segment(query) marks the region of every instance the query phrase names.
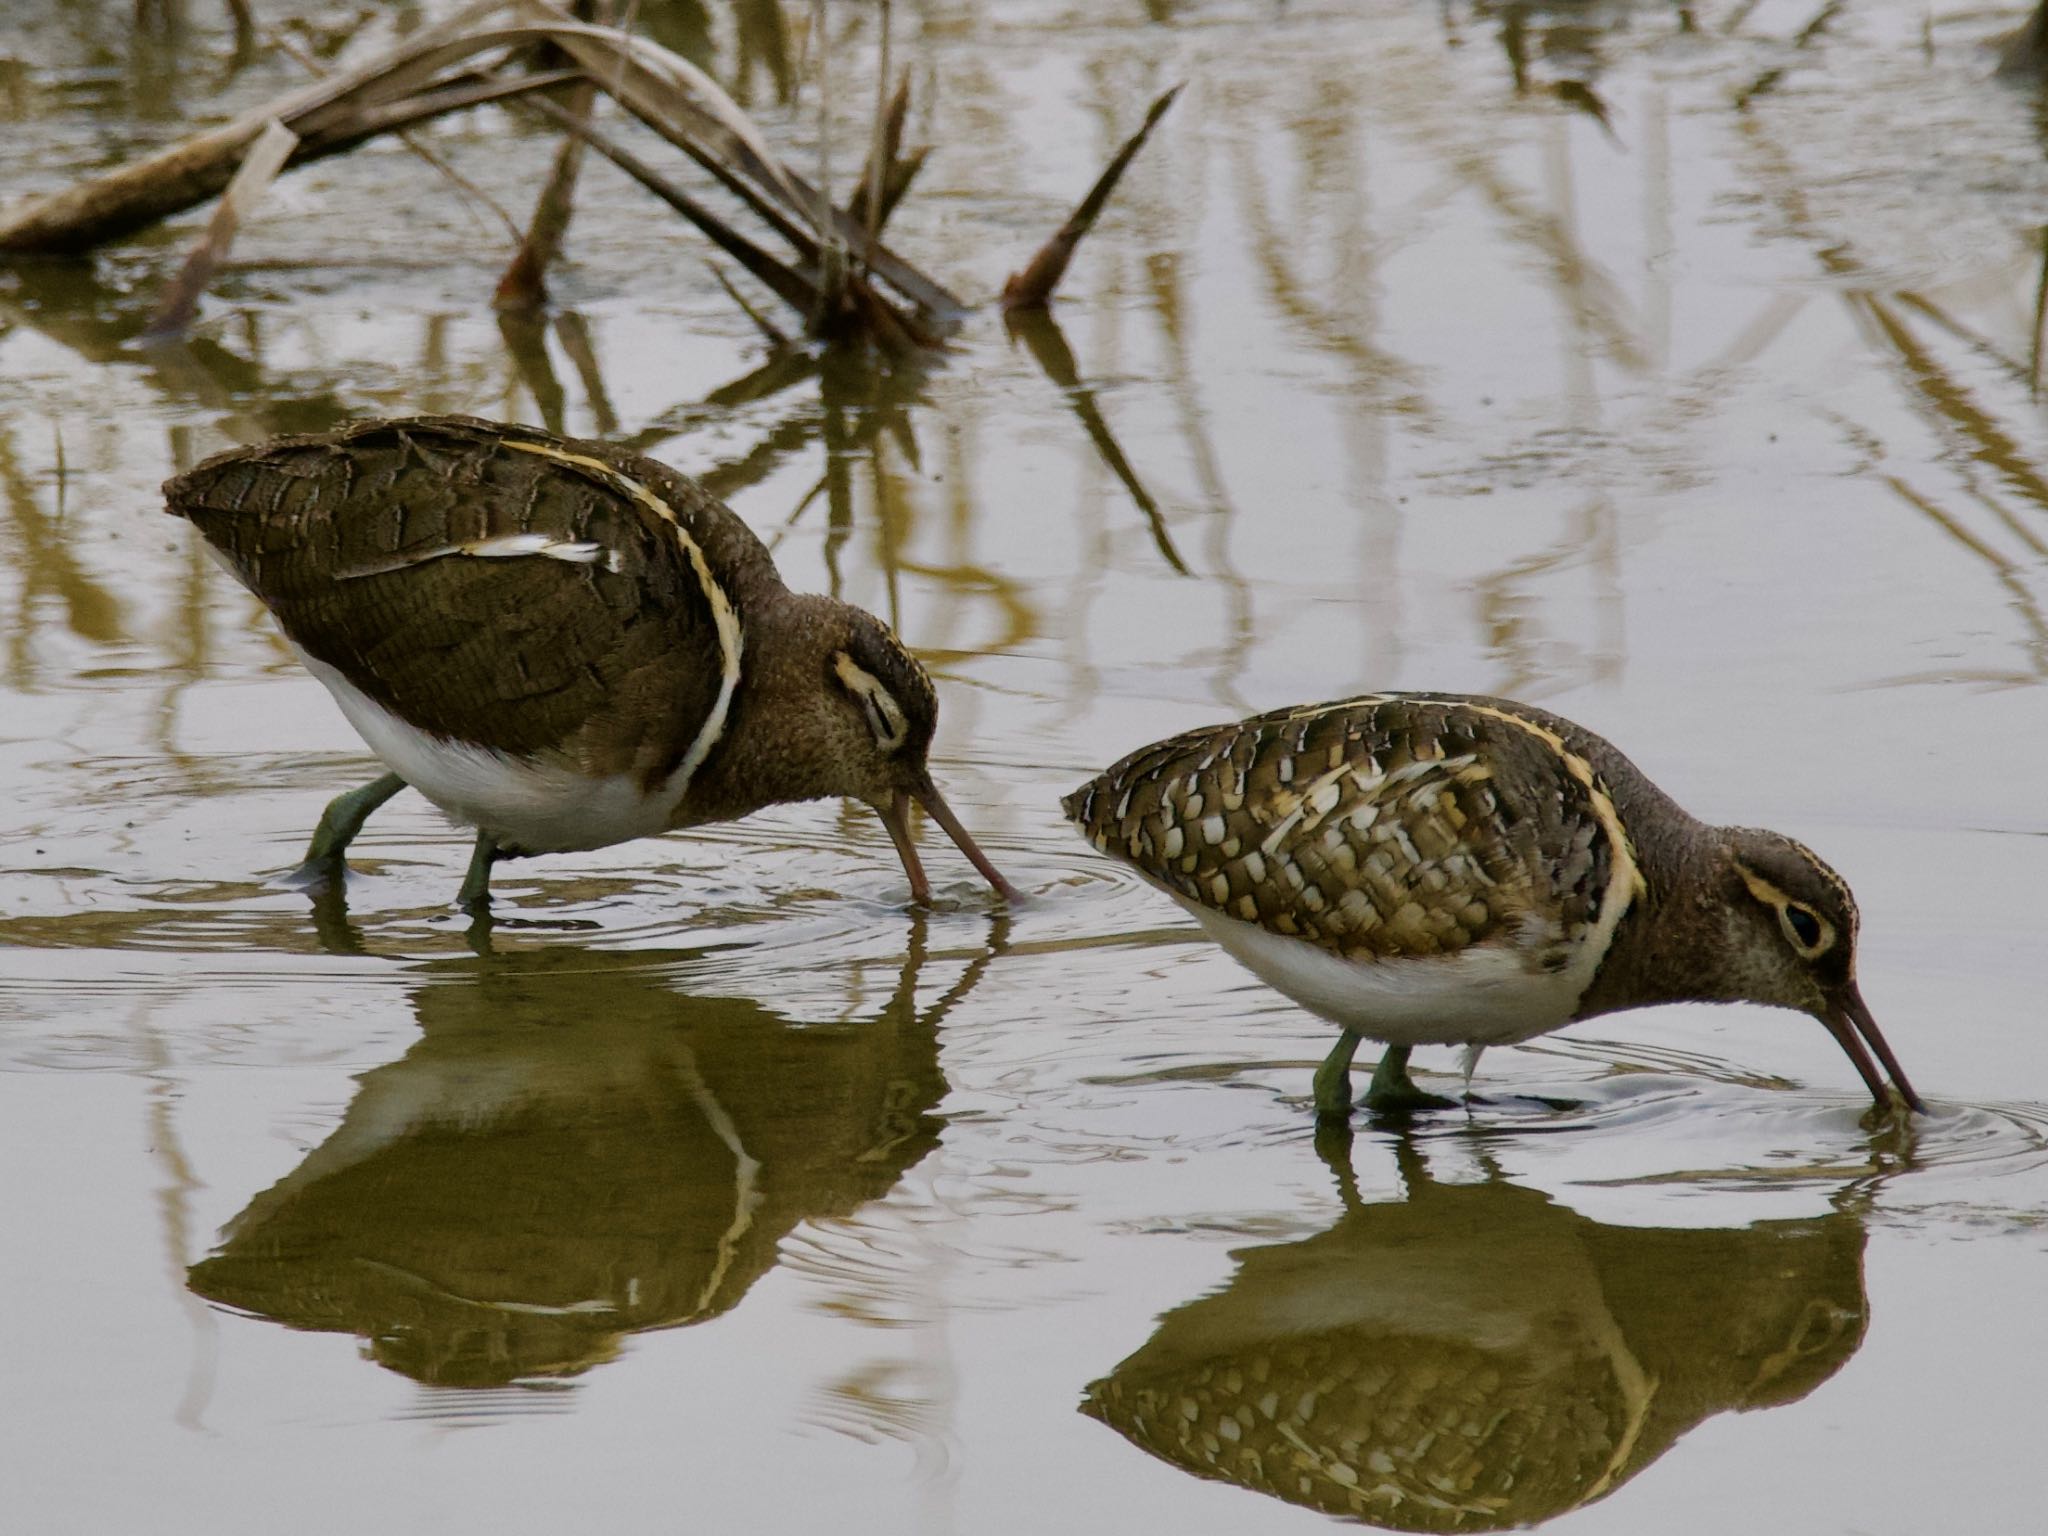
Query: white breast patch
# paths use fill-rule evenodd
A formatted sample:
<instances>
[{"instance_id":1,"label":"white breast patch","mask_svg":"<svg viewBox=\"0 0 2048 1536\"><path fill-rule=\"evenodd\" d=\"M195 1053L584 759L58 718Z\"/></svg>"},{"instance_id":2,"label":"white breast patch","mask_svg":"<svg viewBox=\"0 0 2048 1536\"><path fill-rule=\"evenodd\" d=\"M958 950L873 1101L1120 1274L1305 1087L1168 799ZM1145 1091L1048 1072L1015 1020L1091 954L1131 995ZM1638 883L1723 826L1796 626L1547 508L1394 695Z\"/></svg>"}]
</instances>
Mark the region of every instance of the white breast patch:
<instances>
[{"instance_id":1,"label":"white breast patch","mask_svg":"<svg viewBox=\"0 0 2048 1536\"><path fill-rule=\"evenodd\" d=\"M303 664L327 689L367 745L394 772L457 821L489 831L496 838L521 852L540 853L597 848L665 831L670 813L688 785L667 785L659 795L648 795L630 773L590 779L567 765L522 759L484 747L439 738L410 725L364 694L334 668L293 647Z\"/></svg>"},{"instance_id":2,"label":"white breast patch","mask_svg":"<svg viewBox=\"0 0 2048 1536\"><path fill-rule=\"evenodd\" d=\"M1531 966L1529 955L1518 948L1493 944L1474 946L1449 956L1359 960L1343 959L1306 940L1276 933L1215 911L1167 889L1167 893L1195 917L1207 934L1261 980L1315 1014L1375 1040L1394 1045L1445 1044L1507 1044L1529 1039L1569 1021L1592 975L1583 955L1569 968L1553 974Z\"/></svg>"}]
</instances>

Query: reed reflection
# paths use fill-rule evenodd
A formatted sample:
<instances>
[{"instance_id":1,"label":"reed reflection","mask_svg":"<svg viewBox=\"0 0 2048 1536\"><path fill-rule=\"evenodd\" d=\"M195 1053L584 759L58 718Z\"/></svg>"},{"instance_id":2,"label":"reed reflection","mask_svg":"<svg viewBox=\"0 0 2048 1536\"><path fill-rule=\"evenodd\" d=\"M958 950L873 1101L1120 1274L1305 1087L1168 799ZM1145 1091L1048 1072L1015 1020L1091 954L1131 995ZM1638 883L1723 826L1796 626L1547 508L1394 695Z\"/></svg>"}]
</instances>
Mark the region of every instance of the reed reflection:
<instances>
[{"instance_id":1,"label":"reed reflection","mask_svg":"<svg viewBox=\"0 0 2048 1536\"><path fill-rule=\"evenodd\" d=\"M1491 1171L1483 1184L1448 1184L1431 1179L1413 1142L1398 1146L1406 1199L1365 1203L1347 1165L1334 1164L1346 1208L1331 1229L1302 1241L1243 1251L1228 1286L1166 1315L1147 1343L1088 1389L1082 1411L1183 1470L1389 1529L1424 1532L1493 1531L1548 1519L1604 1496L1657 1460L1687 1431L1713 1414L1794 1403L1834 1375L1861 1344L1867 1323L1863 1223L1847 1210L1730 1230L1605 1226Z\"/></svg>"},{"instance_id":2,"label":"reed reflection","mask_svg":"<svg viewBox=\"0 0 2048 1536\"><path fill-rule=\"evenodd\" d=\"M414 1001L423 1037L403 1058L367 1073L338 1128L283 1180L255 1197L228 1227L219 1251L189 1269L188 1285L202 1297L300 1329L357 1334L377 1363L430 1386L486 1387L576 1375L615 1356L625 1335L704 1322L731 1310L776 1262L780 1240L802 1221L844 1216L885 1194L938 1144L945 1084L935 1049L938 1021L978 979L984 959L922 1013L915 1004L923 937L916 929L894 993L872 1016L844 1025L798 1025L751 998L682 994L638 957L564 948L431 965Z\"/></svg>"}]
</instances>

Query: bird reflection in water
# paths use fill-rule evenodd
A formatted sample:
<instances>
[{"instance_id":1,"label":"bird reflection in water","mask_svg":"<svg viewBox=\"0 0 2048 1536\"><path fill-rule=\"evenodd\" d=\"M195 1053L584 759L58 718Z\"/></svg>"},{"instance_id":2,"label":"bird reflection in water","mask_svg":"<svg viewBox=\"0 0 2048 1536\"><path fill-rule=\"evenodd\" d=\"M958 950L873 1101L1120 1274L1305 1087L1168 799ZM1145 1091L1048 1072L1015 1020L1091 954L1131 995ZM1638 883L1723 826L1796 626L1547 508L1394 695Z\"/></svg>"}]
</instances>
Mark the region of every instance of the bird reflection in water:
<instances>
[{"instance_id":1,"label":"bird reflection in water","mask_svg":"<svg viewBox=\"0 0 2048 1536\"><path fill-rule=\"evenodd\" d=\"M1429 1176L1413 1141L1398 1145L1405 1200L1363 1203L1348 1163L1335 1164L1345 1210L1331 1229L1303 1241L1243 1251L1230 1284L1167 1315L1147 1343L1089 1389L1081 1410L1182 1470L1388 1529L1421 1532L1493 1531L1545 1520L1605 1496L1659 1458L1688 1430L1714 1414L1794 1403L1834 1375L1865 1334L1864 1227L1844 1195L1827 1215L1727 1230L1606 1226L1496 1174L1477 1184L1438 1183Z\"/></svg>"},{"instance_id":2,"label":"bird reflection in water","mask_svg":"<svg viewBox=\"0 0 2048 1536\"><path fill-rule=\"evenodd\" d=\"M973 960L946 994L920 1012L914 994L925 945L919 921L894 992L877 1016L842 1025L797 1025L750 999L679 994L646 955L549 949L438 965L414 997L422 1037L404 1057L366 1074L339 1127L294 1170L235 1217L218 1252L189 1269L188 1284L199 1296L300 1329L359 1334L378 1363L430 1386L493 1387L574 1375L615 1356L624 1334L700 1323L730 1310L776 1261L779 1243L799 1222L843 1216L884 1195L937 1144L945 1085L935 1046L939 1020L975 985L993 950Z\"/></svg>"}]
</instances>

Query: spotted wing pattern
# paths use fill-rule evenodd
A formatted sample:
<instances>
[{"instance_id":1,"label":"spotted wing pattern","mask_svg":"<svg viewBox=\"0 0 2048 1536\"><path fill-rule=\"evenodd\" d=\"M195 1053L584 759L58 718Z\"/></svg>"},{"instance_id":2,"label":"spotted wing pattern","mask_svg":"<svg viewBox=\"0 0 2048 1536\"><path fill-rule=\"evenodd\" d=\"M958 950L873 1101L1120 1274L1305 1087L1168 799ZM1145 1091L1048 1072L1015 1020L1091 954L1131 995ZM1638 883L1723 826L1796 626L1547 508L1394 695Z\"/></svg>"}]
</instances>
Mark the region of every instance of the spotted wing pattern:
<instances>
[{"instance_id":1,"label":"spotted wing pattern","mask_svg":"<svg viewBox=\"0 0 2048 1536\"><path fill-rule=\"evenodd\" d=\"M1447 954L1480 944L1509 944L1528 952L1532 966L1561 969L1600 916L1614 866L1611 811L1597 782L1574 773L1547 722L1499 701L1402 694L1292 709L1193 732L1139 750L1066 798L1065 808L1095 845L1194 903L1353 960Z\"/></svg>"},{"instance_id":2,"label":"spotted wing pattern","mask_svg":"<svg viewBox=\"0 0 2048 1536\"><path fill-rule=\"evenodd\" d=\"M765 550L736 517L679 473L619 449L454 416L370 423L323 436L285 439L215 457L165 486L169 510L191 519L303 650L337 669L379 704L427 732L519 755L556 754L593 773L637 772L652 784L708 742L737 672L739 627L748 591L776 578Z\"/></svg>"}]
</instances>

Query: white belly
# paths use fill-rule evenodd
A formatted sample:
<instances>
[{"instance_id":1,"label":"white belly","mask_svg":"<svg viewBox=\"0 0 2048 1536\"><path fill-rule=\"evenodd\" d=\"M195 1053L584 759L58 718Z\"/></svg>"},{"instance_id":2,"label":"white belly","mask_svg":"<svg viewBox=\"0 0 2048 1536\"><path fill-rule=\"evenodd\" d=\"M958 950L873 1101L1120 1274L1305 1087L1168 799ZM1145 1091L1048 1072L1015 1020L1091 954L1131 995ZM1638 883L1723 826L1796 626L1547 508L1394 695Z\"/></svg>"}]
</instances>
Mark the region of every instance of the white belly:
<instances>
[{"instance_id":1,"label":"white belly","mask_svg":"<svg viewBox=\"0 0 2048 1536\"><path fill-rule=\"evenodd\" d=\"M1525 956L1512 947L1474 947L1451 956L1358 961L1338 957L1305 940L1278 934L1217 912L1167 890L1199 922L1206 933L1261 980L1310 1011L1372 1039L1393 1045L1454 1044L1483 1046L1514 1043L1554 1029L1570 1019L1591 974L1579 964L1557 974L1531 968Z\"/></svg>"},{"instance_id":2,"label":"white belly","mask_svg":"<svg viewBox=\"0 0 2048 1536\"><path fill-rule=\"evenodd\" d=\"M435 737L408 724L365 695L337 670L293 647L309 671L325 686L367 745L389 768L454 819L487 831L515 850L536 853L592 849L664 831L678 792L649 796L631 774L591 779L566 766L521 759L493 750Z\"/></svg>"}]
</instances>

